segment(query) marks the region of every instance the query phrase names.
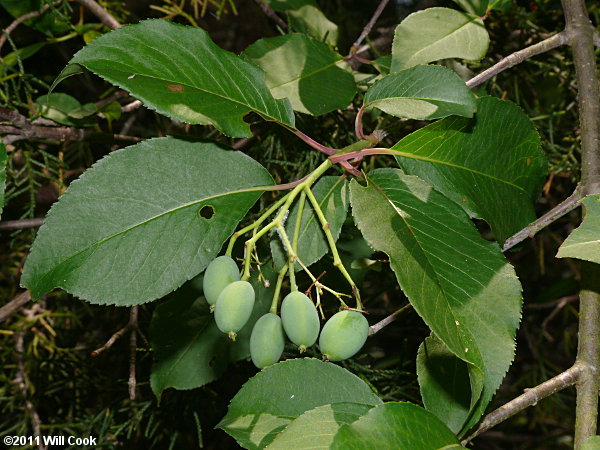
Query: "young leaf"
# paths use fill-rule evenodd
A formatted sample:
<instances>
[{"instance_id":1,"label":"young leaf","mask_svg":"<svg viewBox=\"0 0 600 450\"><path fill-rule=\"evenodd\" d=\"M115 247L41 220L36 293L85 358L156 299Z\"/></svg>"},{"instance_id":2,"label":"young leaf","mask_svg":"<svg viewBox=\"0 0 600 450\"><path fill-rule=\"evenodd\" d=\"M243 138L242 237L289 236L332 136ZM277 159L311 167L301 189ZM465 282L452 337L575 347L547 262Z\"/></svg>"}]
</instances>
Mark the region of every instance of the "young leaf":
<instances>
[{"instance_id":1,"label":"young leaf","mask_svg":"<svg viewBox=\"0 0 600 450\"><path fill-rule=\"evenodd\" d=\"M326 450L330 448L336 433L342 425L351 423L368 412L372 405L353 403L334 403L327 405L323 405L307 411L296 418L282 431L277 436L273 442L266 447L269 450L308 449L319 449Z\"/></svg>"},{"instance_id":2,"label":"young leaf","mask_svg":"<svg viewBox=\"0 0 600 450\"><path fill-rule=\"evenodd\" d=\"M282 36L258 40L241 54L266 71L266 83L275 98L288 98L294 110L314 115L319 115L348 106L355 94L356 88L353 75L340 66L344 64L342 56L330 49L328 45L302 34L290 34Z\"/></svg>"},{"instance_id":3,"label":"young leaf","mask_svg":"<svg viewBox=\"0 0 600 450\"><path fill-rule=\"evenodd\" d=\"M396 169L379 169L367 175L368 186L364 187L354 180L351 184L351 203L355 222L372 248L386 253L402 289L417 312L436 335L457 357L468 363L471 382L471 413L466 428L476 422L501 382L513 359L515 332L519 324L521 311L521 287L512 267L504 258L498 244L485 241L460 207L433 189L430 185L416 177L406 175Z\"/></svg>"},{"instance_id":4,"label":"young leaf","mask_svg":"<svg viewBox=\"0 0 600 450\"><path fill-rule=\"evenodd\" d=\"M417 65L448 58L459 58L469 60L479 60L485 56L489 45L489 37L482 20L475 16L451 9L440 7L434 7L413 13L401 22L396 29L392 49L392 56L391 73L397 72Z\"/></svg>"},{"instance_id":5,"label":"young leaf","mask_svg":"<svg viewBox=\"0 0 600 450\"><path fill-rule=\"evenodd\" d=\"M282 429L295 418L307 411L319 406L343 402L349 402L370 405L379 405L381 401L362 380L339 366L314 359L306 358L288 360L266 368L247 382L231 401L227 414L218 426L231 435L245 448L262 448L270 443L274 438L276 433Z\"/></svg>"},{"instance_id":6,"label":"young leaf","mask_svg":"<svg viewBox=\"0 0 600 450\"><path fill-rule=\"evenodd\" d=\"M336 46L338 38L338 26L327 19L314 0L260 0L264 3L270 6L274 11L287 13L290 27L299 32L307 34L331 46Z\"/></svg>"},{"instance_id":7,"label":"young leaf","mask_svg":"<svg viewBox=\"0 0 600 450\"><path fill-rule=\"evenodd\" d=\"M159 398L163 390L171 387L177 389L193 389L204 385L221 376L228 364L249 357L249 339L254 324L259 317L268 312L271 302L274 288L266 288L254 278L252 282L256 293L256 299L252 315L247 323L238 334L235 343L217 328L212 314L204 298L200 296L201 290L201 277L196 277L173 294L168 302L162 304L155 309L150 326L150 339L157 361L152 368L150 382L154 394ZM263 271L274 287L276 275L264 267Z\"/></svg>"},{"instance_id":8,"label":"young leaf","mask_svg":"<svg viewBox=\"0 0 600 450\"><path fill-rule=\"evenodd\" d=\"M329 224L331 233L336 241L339 236L342 226L346 218L349 202L348 183L339 177L327 176L321 178L314 186L312 190ZM308 267L319 260L328 253L329 247L321 225L311 205L307 200L304 207L297 250L300 261ZM275 237L271 242L271 249L275 267L279 270L287 261L287 254L279 237ZM286 230L291 240L293 235L298 212L297 203L291 210L286 223ZM301 270L301 266L296 265L296 270Z\"/></svg>"},{"instance_id":9,"label":"young leaf","mask_svg":"<svg viewBox=\"0 0 600 450\"><path fill-rule=\"evenodd\" d=\"M468 366L464 361L456 357L439 339L432 335L426 338L419 348L417 359L417 372L421 395L425 408L439 418L455 434L461 430L469 414L471 399L471 390L469 382Z\"/></svg>"},{"instance_id":10,"label":"young leaf","mask_svg":"<svg viewBox=\"0 0 600 450\"><path fill-rule=\"evenodd\" d=\"M570 234L560 247L556 257L561 258L575 258L589 261L600 264L600 194L593 194L585 197L582 201L585 207L585 215L582 224Z\"/></svg>"},{"instance_id":11,"label":"young leaf","mask_svg":"<svg viewBox=\"0 0 600 450\"><path fill-rule=\"evenodd\" d=\"M489 97L477 99L477 115L472 119L449 117L424 127L401 140L392 149L402 153L396 158L401 168L407 173L417 175L460 205L473 216L481 217L490 224L497 240L501 242L535 219L534 202L538 195L547 172L547 160L540 147L540 139L531 121L520 108L511 102Z\"/></svg>"},{"instance_id":12,"label":"young leaf","mask_svg":"<svg viewBox=\"0 0 600 450\"><path fill-rule=\"evenodd\" d=\"M454 115L472 117L476 110L476 99L472 92L454 71L440 66L416 66L387 76L371 86L365 95L364 106L377 108L393 116L427 120Z\"/></svg>"},{"instance_id":13,"label":"young leaf","mask_svg":"<svg viewBox=\"0 0 600 450\"><path fill-rule=\"evenodd\" d=\"M6 175L6 169L7 155L6 148L2 142L0 142L0 218L2 213L5 202L4 196L5 191Z\"/></svg>"},{"instance_id":14,"label":"young leaf","mask_svg":"<svg viewBox=\"0 0 600 450\"><path fill-rule=\"evenodd\" d=\"M391 449L400 449L423 450L442 449L446 450L463 448L452 432L436 417L419 406L405 402L389 402L373 408L366 414L353 423L341 427L335 437L331 450L345 450L350 448L354 450Z\"/></svg>"},{"instance_id":15,"label":"young leaf","mask_svg":"<svg viewBox=\"0 0 600 450\"><path fill-rule=\"evenodd\" d=\"M50 93L52 94L43 95L37 98L34 106L37 113L44 117L52 120L58 123L69 126L93 126L96 121L93 117L89 117L98 111L94 104L90 103L82 105L78 100L68 94L60 93Z\"/></svg>"},{"instance_id":16,"label":"young leaf","mask_svg":"<svg viewBox=\"0 0 600 450\"><path fill-rule=\"evenodd\" d=\"M75 72L71 65L82 66L114 84L128 91L147 106L173 119L195 124L210 124L229 136L238 137L252 136L248 125L242 118L249 112L254 110L266 120L278 122L290 127L294 126L293 112L287 101L274 99L265 84L263 72L254 65L214 44L206 31L198 28L188 27L157 19L144 21L117 29L96 39L77 53L57 80L59 81Z\"/></svg>"},{"instance_id":17,"label":"young leaf","mask_svg":"<svg viewBox=\"0 0 600 450\"><path fill-rule=\"evenodd\" d=\"M221 246L263 191L262 186L273 184L272 178L260 164L240 152L226 151L211 143L195 143L169 138L157 138L113 152L96 163L76 181L50 210L27 259L21 281L22 285L30 289L32 297L37 299L57 286L81 298L97 304L136 305L162 297L202 271L218 253Z\"/></svg>"}]
</instances>

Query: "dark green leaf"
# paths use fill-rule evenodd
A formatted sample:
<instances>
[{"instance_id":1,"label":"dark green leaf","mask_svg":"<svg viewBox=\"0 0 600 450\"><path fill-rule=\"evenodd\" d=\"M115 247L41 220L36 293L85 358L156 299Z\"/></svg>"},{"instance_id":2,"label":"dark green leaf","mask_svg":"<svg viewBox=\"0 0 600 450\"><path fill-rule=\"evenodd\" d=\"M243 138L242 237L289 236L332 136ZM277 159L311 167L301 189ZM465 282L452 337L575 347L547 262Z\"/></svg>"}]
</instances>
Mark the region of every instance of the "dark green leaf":
<instances>
[{"instance_id":1,"label":"dark green leaf","mask_svg":"<svg viewBox=\"0 0 600 450\"><path fill-rule=\"evenodd\" d=\"M365 95L364 102L365 107L374 107L394 116L415 119L432 119L455 115L472 117L476 109L476 102L475 97L471 91L455 72L440 66L417 66L385 77L371 86Z\"/></svg>"},{"instance_id":2,"label":"dark green leaf","mask_svg":"<svg viewBox=\"0 0 600 450\"><path fill-rule=\"evenodd\" d=\"M311 188L330 226L330 230L335 240L339 237L342 226L346 218L349 203L348 192L348 183L339 177L327 176L322 178ZM308 267L319 260L328 253L329 247L320 223L307 199L303 212L297 253L301 262ZM276 237L271 242L271 249L275 266L278 270L286 263L287 257L281 240ZM297 203L292 209L286 222L286 230L291 240L293 235L298 213ZM296 270L301 270L300 266L296 264Z\"/></svg>"},{"instance_id":3,"label":"dark green leaf","mask_svg":"<svg viewBox=\"0 0 600 450\"><path fill-rule=\"evenodd\" d=\"M278 435L272 443L266 447L270 450L309 449L321 449L326 450L330 448L336 433L342 425L352 423L371 409L372 405L353 403L334 403L327 405L323 405L307 411L296 418L282 431Z\"/></svg>"},{"instance_id":4,"label":"dark green leaf","mask_svg":"<svg viewBox=\"0 0 600 450\"><path fill-rule=\"evenodd\" d=\"M433 189L430 185L416 177L406 175L396 169L381 169L370 173L367 178L368 185L363 187L355 181L351 183L351 204L356 223L366 239L374 249L386 252L401 287L418 313L439 339L459 358L468 363L471 382L471 413L466 429L476 422L501 382L513 359L515 332L520 321L521 305L521 287L512 267L505 259L497 243L485 241L460 207Z\"/></svg>"},{"instance_id":5,"label":"dark green leaf","mask_svg":"<svg viewBox=\"0 0 600 450\"><path fill-rule=\"evenodd\" d=\"M136 305L162 297L202 271L218 253L221 246L263 191L262 186L272 184L272 178L262 166L242 153L223 150L211 143L195 143L169 138L157 138L113 152L96 163L53 205L40 231L25 265L21 283L30 289L33 298L38 298L57 286L94 304Z\"/></svg>"},{"instance_id":6,"label":"dark green leaf","mask_svg":"<svg viewBox=\"0 0 600 450\"><path fill-rule=\"evenodd\" d=\"M458 358L438 339L434 336L427 337L419 348L417 359L417 373L422 398L425 408L439 418L454 434L460 431L469 414L471 399L471 391L467 364L462 360Z\"/></svg>"},{"instance_id":7,"label":"dark green leaf","mask_svg":"<svg viewBox=\"0 0 600 450\"><path fill-rule=\"evenodd\" d=\"M430 450L442 449L446 450L463 448L452 432L436 417L419 406L409 403L390 402L375 407L352 424L342 426L336 435L331 450L354 450L391 449Z\"/></svg>"},{"instance_id":8,"label":"dark green leaf","mask_svg":"<svg viewBox=\"0 0 600 450\"><path fill-rule=\"evenodd\" d=\"M410 15L400 23L396 29L392 49L392 57L391 72L397 72L417 65L448 58L460 58L468 60L479 60L485 56L489 43L489 37L482 20L475 16L447 8L435 7L416 12Z\"/></svg>"},{"instance_id":9,"label":"dark green leaf","mask_svg":"<svg viewBox=\"0 0 600 450\"><path fill-rule=\"evenodd\" d=\"M356 88L353 75L342 67L345 63L342 56L330 49L328 45L302 34L289 34L282 36L259 40L246 49L243 55L263 69L266 73L266 84L275 98L288 98L293 108L297 111L314 115L319 115L348 106L355 94Z\"/></svg>"},{"instance_id":10,"label":"dark green leaf","mask_svg":"<svg viewBox=\"0 0 600 450\"><path fill-rule=\"evenodd\" d=\"M286 12L288 15L289 25L295 30L309 35L332 46L337 45L338 35L338 29L337 25L327 19L314 0L260 0L264 3L268 5L274 10L278 12Z\"/></svg>"},{"instance_id":11,"label":"dark green leaf","mask_svg":"<svg viewBox=\"0 0 600 450\"><path fill-rule=\"evenodd\" d=\"M369 405L376 405L382 402L362 380L339 366L314 359L305 358L288 360L266 368L247 382L231 401L227 414L218 426L237 439L240 444L247 448L261 448L269 444L274 438L276 433L282 429L291 421L305 412L316 407L334 403L347 402Z\"/></svg>"},{"instance_id":12,"label":"dark green leaf","mask_svg":"<svg viewBox=\"0 0 600 450\"><path fill-rule=\"evenodd\" d=\"M585 207L585 215L582 224L570 234L560 247L556 257L561 258L576 258L589 261L600 264L600 194L589 195L582 200Z\"/></svg>"},{"instance_id":13,"label":"dark green leaf","mask_svg":"<svg viewBox=\"0 0 600 450\"><path fill-rule=\"evenodd\" d=\"M547 160L540 147L540 139L531 121L520 108L511 102L488 97L477 100L477 113L474 119L450 117L429 125L399 141L392 149L402 153L397 159L400 166L406 173L418 175L461 206L472 215L483 218L491 225L497 240L502 241L535 219L534 205L547 172Z\"/></svg>"},{"instance_id":14,"label":"dark green leaf","mask_svg":"<svg viewBox=\"0 0 600 450\"><path fill-rule=\"evenodd\" d=\"M268 288L254 279L252 281L256 294L256 301L251 318L238 334L235 343L218 329L204 297L200 297L202 284L200 275L187 283L172 295L168 302L162 304L155 309L150 326L150 339L157 361L151 371L151 388L158 398L164 389L171 387L177 389L193 389L204 385L221 376L229 363L249 357L249 340L252 328L257 319L268 311L271 303L274 287ZM275 276L269 269L267 279L271 281L271 286L275 285Z\"/></svg>"},{"instance_id":15,"label":"dark green leaf","mask_svg":"<svg viewBox=\"0 0 600 450\"><path fill-rule=\"evenodd\" d=\"M84 67L112 83L130 92L147 106L173 119L195 124L210 124L226 134L235 137L251 136L249 125L242 119L248 112L255 111L267 120L278 122L290 127L294 126L293 112L288 102L274 99L265 84L263 72L254 65L235 55L222 49L212 42L206 31L196 28L183 26L162 20L147 20L137 24L123 27L99 37L78 52L70 62ZM58 80L66 78L62 73Z\"/></svg>"}]
</instances>

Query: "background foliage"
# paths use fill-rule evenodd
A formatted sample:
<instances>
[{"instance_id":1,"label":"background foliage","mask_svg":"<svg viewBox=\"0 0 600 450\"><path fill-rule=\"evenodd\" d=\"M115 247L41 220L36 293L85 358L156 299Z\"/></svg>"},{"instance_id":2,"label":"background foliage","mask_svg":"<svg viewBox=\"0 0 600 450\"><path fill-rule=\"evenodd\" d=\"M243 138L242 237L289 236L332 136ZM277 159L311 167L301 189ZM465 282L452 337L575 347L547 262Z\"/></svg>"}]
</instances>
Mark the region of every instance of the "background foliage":
<instances>
[{"instance_id":1,"label":"background foliage","mask_svg":"<svg viewBox=\"0 0 600 450\"><path fill-rule=\"evenodd\" d=\"M142 339L137 342L137 401L128 400L128 339L121 339L112 348L94 358L89 355L129 320L125 308L93 306L57 290L1 323L0 334L0 434L30 434L30 403L38 412L44 434L66 433L98 436L107 448L236 448L235 442L215 426L225 414L227 404L255 369L245 360L236 362L220 379L193 391L164 390L159 404L150 387L150 370L154 356L150 345ZM119 107L130 99L91 74L66 79L58 88L63 100L49 111L45 98L48 88L77 50L108 29L79 5L65 1L51 5L48 13L19 27L5 43L0 64L0 106L18 110L29 117L41 113L57 122L90 128L89 140L67 143L37 139L18 141L7 145L7 195L2 220L42 217L74 178L107 153L142 138L170 135L216 139L228 147L235 141L207 127L183 125L143 108L122 115ZM569 366L576 351L576 310L573 305L578 289L579 269L568 259L554 259L559 245L579 221L576 211L537 235L530 244L507 255L523 282L525 303L523 320L517 336L517 357L492 405L499 405ZM578 174L577 127L572 62L559 51L552 51L501 74L487 86L491 95L515 101L536 124L544 150L550 162L551 175L538 202L539 212L549 209L572 191ZM132 23L144 18L168 17L179 23L203 27L221 47L238 54L259 38L278 35L277 28L252 0L209 2L204 18L200 1L147 1L103 1L103 5L120 21ZM415 365L418 345L430 332L414 311L410 311L369 341L360 357L341 364L371 385L383 400L420 402ZM574 403L574 391L566 389L476 439L477 448L569 448L573 424L564 420ZM563 28L560 1L518 2L492 12L486 24L491 36L491 47L484 61L466 64L462 71L476 73L501 57ZM364 270L365 266L381 268L381 254L372 255L353 227L341 227L339 244L346 260L355 262L352 276L362 284L372 324L406 303L390 270ZM255 137L245 142L244 151L266 167L278 183L292 180L320 162L321 156L273 124L256 119L252 124ZM7 300L16 296L23 263L36 230L0 230L0 298ZM338 54L345 55L372 13L371 2L335 1L318 2L328 19L339 25ZM353 142L353 117L334 109L323 117L297 116L298 126L324 144L340 148ZM430 6L454 6L442 1L406 1L389 4L370 37L373 59L390 53L394 27L410 12ZM390 132L388 147L423 124L399 121L391 116L374 113L365 118L367 130L376 122ZM140 331L152 341L150 321L157 308L165 308L171 297L140 307ZM3 0L0 25L3 29L33 3ZM600 8L590 2L590 16L599 23ZM383 157L369 161L371 168L389 165ZM27 392L19 388L19 373L27 374ZM335 274L326 274L328 285L342 284ZM365 65L360 70L376 73ZM15 351L23 344L22 356Z\"/></svg>"}]
</instances>

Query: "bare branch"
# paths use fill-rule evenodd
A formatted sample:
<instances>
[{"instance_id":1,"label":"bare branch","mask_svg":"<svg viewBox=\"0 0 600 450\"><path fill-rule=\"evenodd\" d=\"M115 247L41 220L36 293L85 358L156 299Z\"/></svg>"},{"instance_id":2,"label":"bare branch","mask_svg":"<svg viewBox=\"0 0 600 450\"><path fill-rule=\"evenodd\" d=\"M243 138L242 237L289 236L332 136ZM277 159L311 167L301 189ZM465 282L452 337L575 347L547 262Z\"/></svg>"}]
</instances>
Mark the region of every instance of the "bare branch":
<instances>
[{"instance_id":1,"label":"bare branch","mask_svg":"<svg viewBox=\"0 0 600 450\"><path fill-rule=\"evenodd\" d=\"M123 106L121 109L122 113L123 111L124 113L133 111L141 106L142 106L142 102L138 100L136 100L132 102Z\"/></svg>"},{"instance_id":2,"label":"bare branch","mask_svg":"<svg viewBox=\"0 0 600 450\"><path fill-rule=\"evenodd\" d=\"M107 26L112 29L116 29L122 26L108 11L101 6L94 0L76 0L84 6L97 17L101 20L101 22Z\"/></svg>"},{"instance_id":3,"label":"bare branch","mask_svg":"<svg viewBox=\"0 0 600 450\"><path fill-rule=\"evenodd\" d=\"M518 51L504 58L494 65L473 78L466 83L469 88L473 88L483 83L501 72L514 66L534 56L548 51L559 46L567 43L567 36L565 30L552 36L540 42Z\"/></svg>"},{"instance_id":4,"label":"bare branch","mask_svg":"<svg viewBox=\"0 0 600 450\"><path fill-rule=\"evenodd\" d=\"M0 308L0 322L2 322L31 300L30 291L26 290L12 299L11 301L1 307Z\"/></svg>"},{"instance_id":5,"label":"bare branch","mask_svg":"<svg viewBox=\"0 0 600 450\"><path fill-rule=\"evenodd\" d=\"M280 17L276 13L276 12L265 3L259 0L254 0L266 16L272 20L284 31L288 29L287 23Z\"/></svg>"},{"instance_id":6,"label":"bare branch","mask_svg":"<svg viewBox=\"0 0 600 450\"><path fill-rule=\"evenodd\" d=\"M581 180L580 185L584 194L600 194L600 99L599 80L594 47L594 35L596 30L590 20L584 0L562 0L567 32L573 55L578 92L578 105L581 130ZM585 368L577 384L577 394L575 418L575 432L574 447L579 450L588 438L597 434L598 404L598 395L600 391L600 379L598 372L600 365L600 265L582 261L578 345L576 364Z\"/></svg>"},{"instance_id":7,"label":"bare branch","mask_svg":"<svg viewBox=\"0 0 600 450\"><path fill-rule=\"evenodd\" d=\"M41 420L34 405L29 398L27 377L25 367L23 355L24 353L24 342L25 330L21 329L15 333L15 345L17 368L17 375L15 379L15 382L25 401L25 406L31 422L33 434L38 439L38 450L45 450L46 448L41 438Z\"/></svg>"},{"instance_id":8,"label":"bare branch","mask_svg":"<svg viewBox=\"0 0 600 450\"><path fill-rule=\"evenodd\" d=\"M579 186L568 198L542 216L506 240L503 245L503 251L507 251L521 242L528 238L532 238L536 233L576 208L580 205L580 201L584 196L583 191Z\"/></svg>"},{"instance_id":9,"label":"bare branch","mask_svg":"<svg viewBox=\"0 0 600 450\"><path fill-rule=\"evenodd\" d=\"M46 4L38 11L34 11L21 16L13 21L9 26L5 28L3 33L0 37L0 50L1 50L6 41L8 36L23 22L41 15L45 12L52 6L56 6L63 2L59 0L51 4Z\"/></svg>"},{"instance_id":10,"label":"bare branch","mask_svg":"<svg viewBox=\"0 0 600 450\"><path fill-rule=\"evenodd\" d=\"M30 228L40 227L43 224L44 218L34 218L32 219L26 219L6 221L0 222L0 231Z\"/></svg>"},{"instance_id":11,"label":"bare branch","mask_svg":"<svg viewBox=\"0 0 600 450\"><path fill-rule=\"evenodd\" d=\"M91 357L95 357L112 347L112 345L131 329L130 322L126 326L120 329L112 335L106 343L101 347L91 352Z\"/></svg>"},{"instance_id":12,"label":"bare branch","mask_svg":"<svg viewBox=\"0 0 600 450\"><path fill-rule=\"evenodd\" d=\"M254 136L251 137L243 138L239 140L232 145L232 148L238 150L242 149L244 147L256 137Z\"/></svg>"},{"instance_id":13,"label":"bare branch","mask_svg":"<svg viewBox=\"0 0 600 450\"><path fill-rule=\"evenodd\" d=\"M129 325L131 331L130 336L129 375L128 384L129 400L134 401L136 397L136 358L137 340L138 318L138 306L131 306Z\"/></svg>"},{"instance_id":14,"label":"bare branch","mask_svg":"<svg viewBox=\"0 0 600 450\"><path fill-rule=\"evenodd\" d=\"M393 313L382 320L373 325L369 327L369 335L373 335L375 334L388 325L396 320L398 316L413 306L411 304L407 304L397 310Z\"/></svg>"},{"instance_id":15,"label":"bare branch","mask_svg":"<svg viewBox=\"0 0 600 450\"><path fill-rule=\"evenodd\" d=\"M476 431L461 443L465 445L474 438L530 406L534 406L541 400L567 387L574 385L583 372L583 366L576 364L569 369L537 386L526 390L523 394L507 403L486 416Z\"/></svg>"},{"instance_id":16,"label":"bare branch","mask_svg":"<svg viewBox=\"0 0 600 450\"><path fill-rule=\"evenodd\" d=\"M351 54L357 53L357 51L365 38L368 35L379 18L381 14L387 5L390 0L381 0L373 15L367 24L364 28L359 36L352 46L353 52L351 49Z\"/></svg>"}]
</instances>

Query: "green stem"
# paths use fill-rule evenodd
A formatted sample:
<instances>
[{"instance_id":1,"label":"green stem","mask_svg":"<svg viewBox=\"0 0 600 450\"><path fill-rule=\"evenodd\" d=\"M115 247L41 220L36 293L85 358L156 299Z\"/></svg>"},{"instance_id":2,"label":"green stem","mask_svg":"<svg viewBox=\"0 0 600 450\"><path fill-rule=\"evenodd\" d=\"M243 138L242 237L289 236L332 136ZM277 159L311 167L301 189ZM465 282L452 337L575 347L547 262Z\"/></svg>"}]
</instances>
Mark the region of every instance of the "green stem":
<instances>
[{"instance_id":1,"label":"green stem","mask_svg":"<svg viewBox=\"0 0 600 450\"><path fill-rule=\"evenodd\" d=\"M305 187L310 187L325 171L331 167L333 163L327 159L320 165L303 181L296 186L283 198L286 200L277 202L274 206L282 203L281 208L275 219L253 235L245 244L245 249L244 270L242 279L246 280L250 279L250 258L252 250L259 239L270 230L275 227L279 230L281 235L287 239L287 243L285 242L289 252L293 251L283 225L286 215L289 211L289 207L297 196L302 192ZM256 221L262 221L272 213L276 208L272 207ZM256 222L240 231L246 232L257 228ZM230 243L228 251L234 246Z\"/></svg>"},{"instance_id":2,"label":"green stem","mask_svg":"<svg viewBox=\"0 0 600 450\"><path fill-rule=\"evenodd\" d=\"M277 314L280 294L281 289L284 277L288 269L288 264L285 264L279 272L276 283L272 301L269 313Z\"/></svg>"},{"instance_id":3,"label":"green stem","mask_svg":"<svg viewBox=\"0 0 600 450\"><path fill-rule=\"evenodd\" d=\"M306 196L305 192L303 191L300 196L298 203L298 210L294 229L294 233L292 243L292 250L295 256L297 253L298 244L300 232ZM290 253L289 258L289 262L290 272L289 276L291 285L291 290L294 291L298 290L297 285L295 279L295 258Z\"/></svg>"},{"instance_id":4,"label":"green stem","mask_svg":"<svg viewBox=\"0 0 600 450\"><path fill-rule=\"evenodd\" d=\"M362 305L358 289L352 278L344 266L339 255L333 236L330 229L330 226L317 200L309 187L305 187L304 189L309 200L321 224L333 256L333 265L338 268L338 269L350 285L356 300L357 309L362 310Z\"/></svg>"},{"instance_id":5,"label":"green stem","mask_svg":"<svg viewBox=\"0 0 600 450\"><path fill-rule=\"evenodd\" d=\"M268 210L259 217L256 221L249 225L234 233L230 239L225 255L231 257L234 245L238 237L246 233L255 229L259 226L283 204L287 199L291 192L289 192L272 205Z\"/></svg>"}]
</instances>

